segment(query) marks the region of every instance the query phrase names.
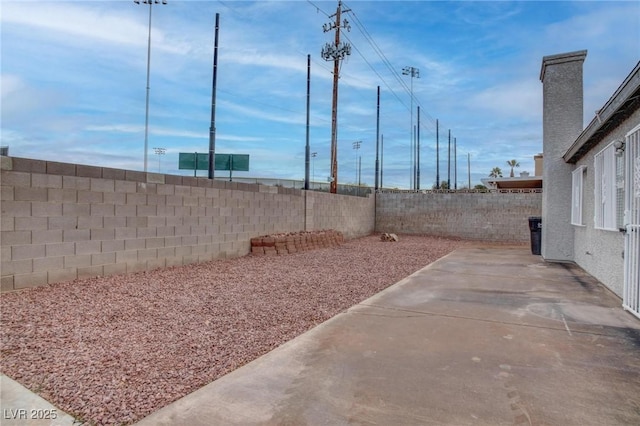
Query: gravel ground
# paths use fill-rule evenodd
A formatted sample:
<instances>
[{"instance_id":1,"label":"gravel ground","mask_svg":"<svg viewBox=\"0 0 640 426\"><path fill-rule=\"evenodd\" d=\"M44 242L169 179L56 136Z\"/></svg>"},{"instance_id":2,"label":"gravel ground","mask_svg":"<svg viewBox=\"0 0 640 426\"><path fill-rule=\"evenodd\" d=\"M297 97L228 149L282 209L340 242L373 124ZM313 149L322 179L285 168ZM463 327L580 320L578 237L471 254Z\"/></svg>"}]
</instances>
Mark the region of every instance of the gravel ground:
<instances>
[{"instance_id":1,"label":"gravel ground","mask_svg":"<svg viewBox=\"0 0 640 426\"><path fill-rule=\"evenodd\" d=\"M0 297L2 315L0 332L1 352L0 370L70 414L90 424L129 424L226 374L363 300L467 243L448 239L420 236L400 236L400 242L381 242L378 234L349 241L338 247L275 257L246 257L126 275L81 280L6 294Z\"/></svg>"}]
</instances>

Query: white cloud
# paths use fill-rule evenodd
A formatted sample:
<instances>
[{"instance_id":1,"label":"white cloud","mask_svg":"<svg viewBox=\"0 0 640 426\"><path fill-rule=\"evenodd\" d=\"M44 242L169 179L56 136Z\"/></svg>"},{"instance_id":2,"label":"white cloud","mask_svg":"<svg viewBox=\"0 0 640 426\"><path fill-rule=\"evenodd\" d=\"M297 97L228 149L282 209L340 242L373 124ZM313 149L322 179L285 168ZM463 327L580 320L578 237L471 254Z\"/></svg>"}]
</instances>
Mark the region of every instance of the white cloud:
<instances>
[{"instance_id":1,"label":"white cloud","mask_svg":"<svg viewBox=\"0 0 640 426\"><path fill-rule=\"evenodd\" d=\"M70 3L56 2L21 2L10 1L2 3L2 13L0 17L3 26L8 25L17 25L29 28L30 32L41 32L42 37L46 38L54 34L66 35L74 38L77 44L89 46L91 40L121 45L142 46L147 44L149 27L142 18L148 16L142 10L125 13ZM175 53L185 53L185 45L176 43L172 40L166 37L165 32L156 27L152 26L152 38L157 45L159 49ZM133 3L126 6L133 8ZM138 19L133 18L137 15Z\"/></svg>"},{"instance_id":2,"label":"white cloud","mask_svg":"<svg viewBox=\"0 0 640 426\"><path fill-rule=\"evenodd\" d=\"M474 108L478 113L483 115L488 111L503 119L516 118L523 120L534 120L540 118L540 113L542 106L542 89L540 83L532 79L524 81L518 81L508 82L487 88L471 96L468 100L468 105Z\"/></svg>"},{"instance_id":3,"label":"white cloud","mask_svg":"<svg viewBox=\"0 0 640 426\"><path fill-rule=\"evenodd\" d=\"M266 52L260 52L255 49L245 49L241 51L226 52L223 59L228 63L234 63L242 65L259 66L263 67L280 68L298 72L306 72L306 63L300 60L300 55L281 54L277 54Z\"/></svg>"},{"instance_id":4,"label":"white cloud","mask_svg":"<svg viewBox=\"0 0 640 426\"><path fill-rule=\"evenodd\" d=\"M263 108L255 108L229 102L221 102L218 106L228 112L232 111L245 117L245 121L248 118L255 118L273 122L290 124L303 125L307 122L303 112L299 113L295 113L290 111L281 112L283 111L269 112Z\"/></svg>"},{"instance_id":5,"label":"white cloud","mask_svg":"<svg viewBox=\"0 0 640 426\"><path fill-rule=\"evenodd\" d=\"M32 85L21 76L12 74L2 74L0 77L1 95L0 102L2 106L1 113L4 126L21 126L28 122L32 123L35 116L42 118L42 114L51 115L51 109L59 107L63 100L66 96L54 90L36 87Z\"/></svg>"}]
</instances>

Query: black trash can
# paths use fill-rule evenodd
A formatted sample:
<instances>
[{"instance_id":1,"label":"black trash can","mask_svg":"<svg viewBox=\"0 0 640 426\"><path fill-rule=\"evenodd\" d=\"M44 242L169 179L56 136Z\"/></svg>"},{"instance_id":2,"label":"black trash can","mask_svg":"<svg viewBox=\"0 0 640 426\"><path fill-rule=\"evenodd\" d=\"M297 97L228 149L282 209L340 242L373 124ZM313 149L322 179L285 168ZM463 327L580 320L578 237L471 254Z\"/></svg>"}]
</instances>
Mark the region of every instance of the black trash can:
<instances>
[{"instance_id":1,"label":"black trash can","mask_svg":"<svg viewBox=\"0 0 640 426\"><path fill-rule=\"evenodd\" d=\"M531 242L531 250L532 254L537 255L541 255L541 244L542 224L541 226L542 218L540 217L529 217L530 238Z\"/></svg>"}]
</instances>

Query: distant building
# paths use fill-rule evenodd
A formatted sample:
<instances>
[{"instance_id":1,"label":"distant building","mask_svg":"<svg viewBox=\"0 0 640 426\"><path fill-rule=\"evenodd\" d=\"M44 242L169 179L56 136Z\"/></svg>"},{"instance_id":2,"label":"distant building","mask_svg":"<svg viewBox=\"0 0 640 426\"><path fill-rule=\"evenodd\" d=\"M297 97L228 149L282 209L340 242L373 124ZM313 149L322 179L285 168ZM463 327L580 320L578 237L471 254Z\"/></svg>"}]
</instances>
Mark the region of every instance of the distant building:
<instances>
[{"instance_id":1,"label":"distant building","mask_svg":"<svg viewBox=\"0 0 640 426\"><path fill-rule=\"evenodd\" d=\"M483 185L490 189L540 189L543 187L542 164L543 154L538 154L534 156L535 168L534 176L530 176L529 172L521 172L520 176L516 177L482 178L481 180Z\"/></svg>"}]
</instances>

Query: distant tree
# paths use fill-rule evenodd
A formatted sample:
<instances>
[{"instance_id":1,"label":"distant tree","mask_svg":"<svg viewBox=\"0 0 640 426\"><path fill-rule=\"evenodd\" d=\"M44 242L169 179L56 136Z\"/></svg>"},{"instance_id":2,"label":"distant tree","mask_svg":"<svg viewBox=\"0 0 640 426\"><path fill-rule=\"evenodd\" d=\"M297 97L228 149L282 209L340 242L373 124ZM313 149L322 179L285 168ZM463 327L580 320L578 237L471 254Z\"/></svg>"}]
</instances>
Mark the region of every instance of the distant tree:
<instances>
[{"instance_id":1,"label":"distant tree","mask_svg":"<svg viewBox=\"0 0 640 426\"><path fill-rule=\"evenodd\" d=\"M474 186L474 189L479 190L486 190L487 188L486 186L481 184L478 184Z\"/></svg>"},{"instance_id":2,"label":"distant tree","mask_svg":"<svg viewBox=\"0 0 640 426\"><path fill-rule=\"evenodd\" d=\"M489 175L489 177L496 178L503 177L502 172L502 170L498 167L494 167L491 171Z\"/></svg>"},{"instance_id":3,"label":"distant tree","mask_svg":"<svg viewBox=\"0 0 640 426\"><path fill-rule=\"evenodd\" d=\"M514 168L516 168L520 167L520 165L518 161L514 159L507 161L507 165L511 168L510 173L510 177L514 177Z\"/></svg>"},{"instance_id":4,"label":"distant tree","mask_svg":"<svg viewBox=\"0 0 640 426\"><path fill-rule=\"evenodd\" d=\"M447 181L441 181L440 183L440 187L438 188L435 183L432 187L432 189L441 189L445 190L449 189L449 187Z\"/></svg>"}]
</instances>

